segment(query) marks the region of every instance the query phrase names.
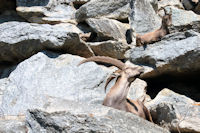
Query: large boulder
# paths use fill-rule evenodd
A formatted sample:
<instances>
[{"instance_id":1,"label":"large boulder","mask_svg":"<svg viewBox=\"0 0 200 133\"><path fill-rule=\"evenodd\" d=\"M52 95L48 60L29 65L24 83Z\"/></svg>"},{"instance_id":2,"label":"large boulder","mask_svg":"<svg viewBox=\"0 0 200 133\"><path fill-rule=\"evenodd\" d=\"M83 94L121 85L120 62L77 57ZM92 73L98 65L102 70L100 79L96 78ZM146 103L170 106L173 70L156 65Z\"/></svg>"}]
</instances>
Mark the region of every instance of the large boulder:
<instances>
[{"instance_id":1,"label":"large boulder","mask_svg":"<svg viewBox=\"0 0 200 133\"><path fill-rule=\"evenodd\" d=\"M125 112L114 109L100 105L88 104L79 103L75 102L52 97L49 101L44 108L38 109L32 109L27 111L25 115L15 116L5 116L0 118L0 132L18 132L22 133L31 132L67 132L71 133L78 132L93 132L100 133L104 132L127 133L133 133L140 132L142 133L147 131L150 133L169 133L169 131L158 126L130 113Z\"/></svg>"},{"instance_id":2,"label":"large boulder","mask_svg":"<svg viewBox=\"0 0 200 133\"><path fill-rule=\"evenodd\" d=\"M163 90L159 92L157 96L153 100L148 103L146 103L147 107L150 108L150 111L155 122L165 127L169 128L170 131L178 132L178 131L182 132L199 133L200 131L200 106L198 106L192 105L196 102L191 99L183 95L178 94L168 89L163 89Z\"/></svg>"},{"instance_id":3,"label":"large boulder","mask_svg":"<svg viewBox=\"0 0 200 133\"><path fill-rule=\"evenodd\" d=\"M83 33L80 29L75 26L71 24L61 24L55 25L41 24L37 24L21 22L8 22L0 25L0 61L17 62L29 57L39 51L46 49L56 50L63 51L74 54L87 57L92 56L93 54L86 44L79 38L79 33Z\"/></svg>"},{"instance_id":4,"label":"large boulder","mask_svg":"<svg viewBox=\"0 0 200 133\"><path fill-rule=\"evenodd\" d=\"M133 29L137 32L135 33L144 33L152 31L160 27L161 25L161 20L156 13L149 0L134 0L136 1L132 1L131 6L131 11L129 21L131 22L129 22L132 28Z\"/></svg>"},{"instance_id":5,"label":"large boulder","mask_svg":"<svg viewBox=\"0 0 200 133\"><path fill-rule=\"evenodd\" d=\"M6 78L0 80L0 115L16 115L23 114L27 109L38 108L42 108L49 104L49 101L52 101L51 97L55 97L69 100L85 102L86 103L91 103L102 104L103 100L105 96L104 87L108 76L116 69L98 65L93 62L86 63L79 66L76 65L84 58L68 54L61 55L54 53L46 52L42 52L44 53L39 53L26 60L19 64L11 74ZM137 95L133 94L129 94L130 98L133 99ZM113 86L114 80L110 85L108 89ZM138 82L133 84L137 85L136 86L142 83ZM146 88L141 86L141 90Z\"/></svg>"},{"instance_id":6,"label":"large boulder","mask_svg":"<svg viewBox=\"0 0 200 133\"><path fill-rule=\"evenodd\" d=\"M200 30L200 15L195 14L193 11L188 11L174 7L175 6L169 6L165 8L168 10L168 13L171 9L172 11L172 24L169 28L169 32L172 33L181 32L192 29L196 31L197 32L199 32Z\"/></svg>"},{"instance_id":7,"label":"large boulder","mask_svg":"<svg viewBox=\"0 0 200 133\"><path fill-rule=\"evenodd\" d=\"M187 32L176 33L168 35L161 41L156 43L147 45L147 47L137 47L132 49L129 57L132 62L137 64L141 64L149 67L148 72L144 73L143 77L148 77L157 76L163 74L170 74L174 75L181 74L185 74L195 72L200 70L200 57L199 59L200 53L200 44L199 46L200 39L200 34L193 31L185 31Z\"/></svg>"},{"instance_id":8,"label":"large boulder","mask_svg":"<svg viewBox=\"0 0 200 133\"><path fill-rule=\"evenodd\" d=\"M184 8L180 0L160 0L162 1L158 1L158 9L160 9L162 7L173 6L181 9L185 9Z\"/></svg>"},{"instance_id":9,"label":"large boulder","mask_svg":"<svg viewBox=\"0 0 200 133\"><path fill-rule=\"evenodd\" d=\"M101 103L105 95L103 87L104 87L105 81L108 74L112 72L112 70L100 67L94 63L85 63L78 67L77 65L83 58L66 54L67 55L60 55L52 53L47 52L45 53L39 53L19 64L16 68L10 75L7 79L2 79L0 85L3 90L3 94L2 103L0 107L1 113L6 114L13 115L17 115L25 111L30 108L42 107L48 104L48 100L52 97L56 97L70 100L86 102L91 103Z\"/></svg>"},{"instance_id":10,"label":"large boulder","mask_svg":"<svg viewBox=\"0 0 200 133\"><path fill-rule=\"evenodd\" d=\"M112 0L107 1L103 0L91 0L91 1L85 4L79 8L76 12L75 17L76 15L76 20L79 22L85 21L88 18L98 18L103 16L109 18L120 20L127 20L129 15L130 8L129 7L129 1L127 0L116 0L118 1Z\"/></svg>"},{"instance_id":11,"label":"large boulder","mask_svg":"<svg viewBox=\"0 0 200 133\"><path fill-rule=\"evenodd\" d=\"M142 133L147 131L150 133L159 133L163 132L167 133L168 131L160 127L141 118L130 113L128 113L100 105L85 104L68 101L61 100L56 103L51 103L48 105L46 110L41 110L35 109L27 111L27 123L29 131L36 132L70 132L68 133L75 132L94 132L99 133L103 132L108 133L108 132L121 133L136 133L140 132Z\"/></svg>"},{"instance_id":12,"label":"large boulder","mask_svg":"<svg viewBox=\"0 0 200 133\"><path fill-rule=\"evenodd\" d=\"M55 24L63 22L76 23L75 19L75 15L76 9L72 6L71 2L74 2L67 0L69 1L59 0L61 1L55 0L48 0L42 1L36 0L32 1L24 0L17 0L17 7L16 9L19 15L26 19L27 21L35 23L44 23Z\"/></svg>"},{"instance_id":13,"label":"large boulder","mask_svg":"<svg viewBox=\"0 0 200 133\"><path fill-rule=\"evenodd\" d=\"M3 133L27 133L28 129L26 126L25 120L25 116L3 116L5 117L0 117L0 132Z\"/></svg>"},{"instance_id":14,"label":"large boulder","mask_svg":"<svg viewBox=\"0 0 200 133\"><path fill-rule=\"evenodd\" d=\"M104 18L98 19L92 18L90 18L86 20L86 22L93 30L97 35L98 39L97 41L106 40L117 40L126 42L126 33L129 28L130 30L130 28L129 24L125 24L120 22L116 20Z\"/></svg>"},{"instance_id":15,"label":"large boulder","mask_svg":"<svg viewBox=\"0 0 200 133\"><path fill-rule=\"evenodd\" d=\"M129 48L130 50L130 46L127 44L121 41L117 41L109 40L110 41L94 42L89 42L87 43L90 47L94 53L96 55L103 56L107 56L112 57L118 59L125 59L125 53Z\"/></svg>"}]
</instances>

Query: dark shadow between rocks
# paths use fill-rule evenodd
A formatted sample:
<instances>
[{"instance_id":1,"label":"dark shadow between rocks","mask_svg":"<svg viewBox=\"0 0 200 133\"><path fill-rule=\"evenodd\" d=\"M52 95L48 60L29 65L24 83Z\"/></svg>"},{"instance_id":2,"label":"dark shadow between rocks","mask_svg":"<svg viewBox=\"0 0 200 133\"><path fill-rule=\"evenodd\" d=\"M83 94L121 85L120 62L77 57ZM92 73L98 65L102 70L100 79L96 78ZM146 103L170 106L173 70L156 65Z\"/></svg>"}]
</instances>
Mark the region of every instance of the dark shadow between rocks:
<instances>
[{"instance_id":1,"label":"dark shadow between rocks","mask_svg":"<svg viewBox=\"0 0 200 133\"><path fill-rule=\"evenodd\" d=\"M200 101L200 84L199 79L200 71L198 71L191 74L183 74L178 76L166 75L159 76L154 78L149 78L143 79L147 82L148 86L147 93L151 96L152 100L162 89L167 88L179 94L184 95L196 101Z\"/></svg>"}]
</instances>

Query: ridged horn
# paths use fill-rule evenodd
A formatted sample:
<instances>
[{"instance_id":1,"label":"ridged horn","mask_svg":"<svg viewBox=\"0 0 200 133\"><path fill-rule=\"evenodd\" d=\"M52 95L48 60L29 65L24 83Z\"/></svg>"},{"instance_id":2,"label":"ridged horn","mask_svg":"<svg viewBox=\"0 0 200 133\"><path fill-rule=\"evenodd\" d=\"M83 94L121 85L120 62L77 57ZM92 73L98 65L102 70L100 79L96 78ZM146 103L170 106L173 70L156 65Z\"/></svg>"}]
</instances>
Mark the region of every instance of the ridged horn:
<instances>
[{"instance_id":1,"label":"ridged horn","mask_svg":"<svg viewBox=\"0 0 200 133\"><path fill-rule=\"evenodd\" d=\"M162 7L157 11L164 10L165 16L167 13L167 12L165 8L163 7Z\"/></svg>"},{"instance_id":2,"label":"ridged horn","mask_svg":"<svg viewBox=\"0 0 200 133\"><path fill-rule=\"evenodd\" d=\"M78 65L78 66L84 63L92 61L104 63L110 64L115 66L122 70L124 68L125 64L119 60L109 57L105 56L92 56L94 57L87 58L81 61Z\"/></svg>"}]
</instances>

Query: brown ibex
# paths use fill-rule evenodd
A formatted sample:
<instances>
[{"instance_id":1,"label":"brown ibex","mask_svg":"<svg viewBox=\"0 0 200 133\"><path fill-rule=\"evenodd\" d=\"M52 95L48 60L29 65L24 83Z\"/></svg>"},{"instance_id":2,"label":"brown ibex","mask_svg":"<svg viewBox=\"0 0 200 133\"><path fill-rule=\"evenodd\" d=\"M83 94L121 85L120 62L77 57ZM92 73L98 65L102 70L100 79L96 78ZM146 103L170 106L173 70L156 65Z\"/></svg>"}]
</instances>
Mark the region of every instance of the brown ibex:
<instances>
[{"instance_id":1,"label":"brown ibex","mask_svg":"<svg viewBox=\"0 0 200 133\"><path fill-rule=\"evenodd\" d=\"M156 42L160 40L161 40L161 38L170 33L169 32L168 25L169 27L172 23L172 19L171 14L172 16L172 10L170 10L170 13L167 13L165 9L166 8L162 8L158 10L160 10L163 9L165 14L162 18L162 24L160 28L156 30L142 35L136 34L136 46L141 46L147 44Z\"/></svg>"},{"instance_id":2,"label":"brown ibex","mask_svg":"<svg viewBox=\"0 0 200 133\"><path fill-rule=\"evenodd\" d=\"M142 74L144 70L143 68L139 66L135 67L124 65L126 64L120 61L121 60L114 59L110 57L100 56L96 56L92 57L85 59L79 63L79 65L84 63L87 62L93 61L97 62L106 63L113 65L117 67L122 71L119 72L119 76L116 81L114 85L115 86L112 86L104 99L103 104L103 105L115 108L116 109L122 110L125 111L130 112L139 116L152 122L153 122L149 111L148 110L144 105L143 103L138 100L135 101L127 98L128 93L129 91L130 85L136 78L136 77L140 76L141 72ZM110 82L111 77L107 82L106 85L107 87L108 82Z\"/></svg>"}]
</instances>

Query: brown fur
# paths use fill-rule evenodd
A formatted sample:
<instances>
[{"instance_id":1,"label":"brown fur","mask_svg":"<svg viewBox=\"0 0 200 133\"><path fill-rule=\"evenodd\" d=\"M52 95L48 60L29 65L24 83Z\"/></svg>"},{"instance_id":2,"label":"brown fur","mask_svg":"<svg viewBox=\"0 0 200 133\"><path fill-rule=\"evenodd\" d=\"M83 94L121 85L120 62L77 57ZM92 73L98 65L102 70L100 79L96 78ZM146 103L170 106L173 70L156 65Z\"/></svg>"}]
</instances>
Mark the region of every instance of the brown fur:
<instances>
[{"instance_id":1,"label":"brown fur","mask_svg":"<svg viewBox=\"0 0 200 133\"><path fill-rule=\"evenodd\" d=\"M116 82L115 83L111 88L104 99L103 104L104 105L106 106L113 107L113 108L125 111L130 112L141 117L150 121L153 122L149 111L148 110L144 105L143 103L138 100L134 101L134 100L127 99L128 91L129 93L130 84L135 80L136 76L138 76L145 70L141 67L134 67L126 66L123 62L123 68L122 66L119 72L118 70L119 75ZM98 57L100 56L96 57L93 57L83 60L80 64L90 61L94 61L103 62L107 63L112 64L114 61L114 64L112 65L118 64L118 65L122 63L120 60L119 62L115 59L113 59L109 57ZM114 78L112 76L107 80L106 85ZM107 60L109 58L109 63Z\"/></svg>"},{"instance_id":2,"label":"brown fur","mask_svg":"<svg viewBox=\"0 0 200 133\"><path fill-rule=\"evenodd\" d=\"M147 44L156 42L160 40L161 40L161 38L170 33L169 32L168 26L172 24L171 12L171 10L169 14L167 14L165 9L163 8L160 9L164 9L165 14L162 18L162 24L160 28L152 32L147 33L143 35L136 34L136 46L141 46Z\"/></svg>"}]
</instances>

